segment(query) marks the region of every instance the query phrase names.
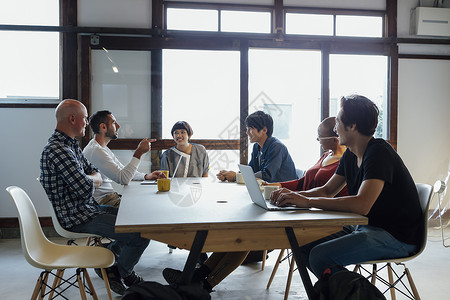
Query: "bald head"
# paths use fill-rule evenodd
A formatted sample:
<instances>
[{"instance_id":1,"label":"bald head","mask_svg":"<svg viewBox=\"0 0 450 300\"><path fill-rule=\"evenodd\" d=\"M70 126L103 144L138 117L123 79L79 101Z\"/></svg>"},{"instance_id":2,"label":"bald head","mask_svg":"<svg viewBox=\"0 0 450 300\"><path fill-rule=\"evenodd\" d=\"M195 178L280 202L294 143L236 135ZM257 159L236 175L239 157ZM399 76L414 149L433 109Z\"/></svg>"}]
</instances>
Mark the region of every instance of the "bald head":
<instances>
[{"instance_id":1,"label":"bald head","mask_svg":"<svg viewBox=\"0 0 450 300\"><path fill-rule=\"evenodd\" d=\"M336 118L334 117L328 117L321 122L319 126L319 129L322 134L322 136L331 137L337 136L337 135L334 130L335 125L336 121L335 122Z\"/></svg>"},{"instance_id":2,"label":"bald head","mask_svg":"<svg viewBox=\"0 0 450 300\"><path fill-rule=\"evenodd\" d=\"M60 102L55 111L55 114L57 122L57 126L56 128L71 137L79 137L84 135L85 128L87 124L87 111L84 105L80 101L72 99L67 99Z\"/></svg>"},{"instance_id":3,"label":"bald head","mask_svg":"<svg viewBox=\"0 0 450 300\"><path fill-rule=\"evenodd\" d=\"M67 99L60 102L55 111L55 114L57 122L61 122L65 120L71 115L76 115L81 112L83 112L84 105L80 102L77 100L71 99Z\"/></svg>"}]
</instances>

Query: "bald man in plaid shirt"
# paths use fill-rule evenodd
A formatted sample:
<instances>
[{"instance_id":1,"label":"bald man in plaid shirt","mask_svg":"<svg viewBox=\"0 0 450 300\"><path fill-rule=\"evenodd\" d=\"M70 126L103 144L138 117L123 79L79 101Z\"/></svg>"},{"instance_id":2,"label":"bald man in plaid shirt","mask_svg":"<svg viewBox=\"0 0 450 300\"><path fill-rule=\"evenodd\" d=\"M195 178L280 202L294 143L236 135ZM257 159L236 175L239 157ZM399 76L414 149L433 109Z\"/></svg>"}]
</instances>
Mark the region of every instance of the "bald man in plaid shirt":
<instances>
[{"instance_id":1,"label":"bald man in plaid shirt","mask_svg":"<svg viewBox=\"0 0 450 300\"><path fill-rule=\"evenodd\" d=\"M40 165L41 172L40 181L46 192L53 206L59 221L64 228L70 231L95 234L115 240L107 247L116 255L116 265L107 269L108 278L110 282L111 289L118 294L124 294L125 286L130 286L142 282L142 278L133 271L134 267L151 240L140 237L139 233L115 233L115 225L118 209L108 205L100 205L93 199L94 189L102 184L102 179L98 171L83 155L76 138L84 136L86 127L88 123L86 107L77 100L68 99L61 102L56 109L57 126L44 149L41 156Z\"/></svg>"}]
</instances>

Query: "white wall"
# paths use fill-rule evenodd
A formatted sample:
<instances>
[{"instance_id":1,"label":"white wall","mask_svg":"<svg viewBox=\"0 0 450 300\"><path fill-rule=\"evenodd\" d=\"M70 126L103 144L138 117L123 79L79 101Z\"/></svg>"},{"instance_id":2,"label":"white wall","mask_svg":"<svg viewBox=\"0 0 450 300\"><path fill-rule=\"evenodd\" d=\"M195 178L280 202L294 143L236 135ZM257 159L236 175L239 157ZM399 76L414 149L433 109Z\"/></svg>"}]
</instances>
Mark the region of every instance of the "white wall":
<instances>
[{"instance_id":1,"label":"white wall","mask_svg":"<svg viewBox=\"0 0 450 300\"><path fill-rule=\"evenodd\" d=\"M49 216L48 201L45 193L40 184L36 179L40 175L39 165L40 155L50 136L53 132L56 124L53 108L0 108L0 122L2 146L0 148L0 217L16 217L17 213L16 209L11 199L5 190L6 186L16 185L24 189L33 201L40 216Z\"/></svg>"},{"instance_id":2,"label":"white wall","mask_svg":"<svg viewBox=\"0 0 450 300\"><path fill-rule=\"evenodd\" d=\"M443 180L449 167L450 151L450 65L450 60L433 60L399 59L399 87L398 118L398 151L412 174L416 182L422 182L432 184L438 179Z\"/></svg>"}]
</instances>

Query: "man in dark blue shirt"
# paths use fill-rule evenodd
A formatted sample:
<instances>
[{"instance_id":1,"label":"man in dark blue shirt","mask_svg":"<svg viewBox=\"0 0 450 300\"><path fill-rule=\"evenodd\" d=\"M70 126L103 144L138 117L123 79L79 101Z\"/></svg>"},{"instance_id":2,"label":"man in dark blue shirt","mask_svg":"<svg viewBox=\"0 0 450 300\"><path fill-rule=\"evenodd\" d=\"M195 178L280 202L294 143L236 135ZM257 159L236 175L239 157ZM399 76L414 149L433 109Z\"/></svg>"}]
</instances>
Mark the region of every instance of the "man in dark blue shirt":
<instances>
[{"instance_id":1,"label":"man in dark blue shirt","mask_svg":"<svg viewBox=\"0 0 450 300\"><path fill-rule=\"evenodd\" d=\"M279 206L294 205L301 207L312 207L321 209L355 213L369 217L367 226L348 226L342 231L301 247L302 253L307 266L319 279L324 270L339 265L344 266L379 259L405 257L416 251L421 239L422 212L416 187L411 175L398 154L386 141L372 137L377 126L379 111L375 104L364 96L352 95L341 98L341 108L336 119L336 130L341 145L346 145L347 149L341 159L336 172L324 186L302 192L292 192L282 189L273 193L271 201ZM347 184L349 196L332 198Z\"/></svg>"},{"instance_id":2,"label":"man in dark blue shirt","mask_svg":"<svg viewBox=\"0 0 450 300\"><path fill-rule=\"evenodd\" d=\"M115 253L117 265L107 269L111 290L122 295L125 289L121 281L128 286L144 281L133 270L150 241L141 237L138 233L115 234L115 222L118 209L108 205L100 205L93 199L94 190L102 184L102 179L98 171L83 155L76 138L84 136L87 123L87 110L80 101L68 99L61 102L56 109L57 126L44 149L41 156L40 165L41 172L40 181L48 196L53 206L59 221L64 228L70 231L95 234L104 237L115 239L108 248Z\"/></svg>"},{"instance_id":3,"label":"man in dark blue shirt","mask_svg":"<svg viewBox=\"0 0 450 300\"><path fill-rule=\"evenodd\" d=\"M255 143L252 150L251 159L249 164L255 173L256 177L268 182L282 182L297 179L295 165L285 145L275 137L272 136L273 130L273 120L270 115L262 111L256 111L248 116L245 121L247 129L247 134L251 143ZM217 176L220 180L236 181L236 172L232 171L221 170Z\"/></svg>"}]
</instances>

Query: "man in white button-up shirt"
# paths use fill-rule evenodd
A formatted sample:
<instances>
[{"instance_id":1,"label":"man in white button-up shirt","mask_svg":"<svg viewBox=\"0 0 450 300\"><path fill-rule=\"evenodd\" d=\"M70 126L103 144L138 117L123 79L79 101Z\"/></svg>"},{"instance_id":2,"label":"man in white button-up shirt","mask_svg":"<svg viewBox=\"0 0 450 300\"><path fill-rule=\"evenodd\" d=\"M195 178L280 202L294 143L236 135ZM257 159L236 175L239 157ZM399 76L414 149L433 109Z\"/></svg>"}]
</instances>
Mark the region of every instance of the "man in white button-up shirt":
<instances>
[{"instance_id":1,"label":"man in white button-up shirt","mask_svg":"<svg viewBox=\"0 0 450 300\"><path fill-rule=\"evenodd\" d=\"M103 180L103 184L95 190L94 197L97 202L101 204L107 204L118 207L120 200L120 196L115 192L111 183L113 181L119 184L126 185L132 180L151 180L159 178L164 178L165 176L162 172L156 171L150 174L146 174L138 171L141 156L150 150L150 143L156 140L145 138L140 142L133 155L129 163L125 166L120 162L111 150L107 146L110 141L118 138L118 131L120 127L111 111L103 110L95 113L91 116L89 122L94 134L93 138L84 149L83 153L90 162L99 169Z\"/></svg>"}]
</instances>

